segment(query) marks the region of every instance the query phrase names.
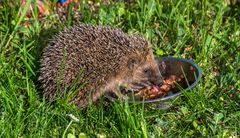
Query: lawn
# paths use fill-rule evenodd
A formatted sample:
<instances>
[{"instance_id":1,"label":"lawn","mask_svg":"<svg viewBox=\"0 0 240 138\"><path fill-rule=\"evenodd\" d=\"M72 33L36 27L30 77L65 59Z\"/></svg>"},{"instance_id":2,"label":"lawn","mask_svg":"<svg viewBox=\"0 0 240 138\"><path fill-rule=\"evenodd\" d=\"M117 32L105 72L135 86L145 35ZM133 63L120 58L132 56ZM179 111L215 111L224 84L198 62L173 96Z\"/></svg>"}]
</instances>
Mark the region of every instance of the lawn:
<instances>
[{"instance_id":1,"label":"lawn","mask_svg":"<svg viewBox=\"0 0 240 138\"><path fill-rule=\"evenodd\" d=\"M28 6L21 10L19 4L4 1L0 1L0 137L80 137L179 137L240 137L240 17L240 4L228 5L222 0L148 0L135 0L117 1L97 0L90 2L85 0L81 0L80 6L77 10L80 14L78 19L73 18L71 9L64 20L59 19L56 15L50 14L41 19L36 16L37 10L33 10L32 17L29 21L24 17ZM159 57L170 56L192 59L203 69L203 76L199 84L190 91L184 93L173 101L174 107L165 110L150 109L143 105L135 105L120 101L114 102L108 102L103 98L96 104L89 105L86 109L80 109L68 104L64 99L59 99L53 102L49 102L43 98L38 80L39 72L39 61L42 49L51 38L55 34L67 26L71 26L80 23L107 25L119 28L130 34L139 33L145 36L152 44L155 55ZM31 22L28 26L24 28L24 22Z\"/></svg>"}]
</instances>

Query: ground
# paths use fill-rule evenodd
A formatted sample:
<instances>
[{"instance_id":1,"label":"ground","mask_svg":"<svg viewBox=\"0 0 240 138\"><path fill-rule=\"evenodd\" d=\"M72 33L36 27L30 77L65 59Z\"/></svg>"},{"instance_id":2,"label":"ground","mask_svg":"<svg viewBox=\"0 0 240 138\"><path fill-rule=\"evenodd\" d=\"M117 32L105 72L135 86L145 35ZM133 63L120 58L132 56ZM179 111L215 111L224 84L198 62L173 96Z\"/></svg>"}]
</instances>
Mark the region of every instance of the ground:
<instances>
[{"instance_id":1,"label":"ground","mask_svg":"<svg viewBox=\"0 0 240 138\"><path fill-rule=\"evenodd\" d=\"M56 14L48 14L44 17L38 18L36 9L32 14L32 19L25 18L28 4L21 11L18 3L8 3L4 1L0 3L0 101L0 137L99 137L103 136L108 137L222 137L240 137L240 131L240 18L239 3L228 5L224 1L218 0L184 0L152 0L120 1L116 2L101 0L90 1L82 0L77 10L79 14L76 18L71 16L72 10L68 10L67 17L62 20ZM119 28L130 34L138 32L145 36L152 43L155 56L175 56L194 60L203 70L203 76L199 84L192 90L184 93L173 102L174 107L163 110L152 109L144 105L136 105L123 102L108 102L103 98L96 104L91 105L85 109L79 109L67 103L67 99L61 99L51 102L46 101L42 96L40 84L37 79L39 75L39 61L42 49L53 35L65 27L80 23L107 25ZM25 21L28 25L24 26Z\"/></svg>"}]
</instances>

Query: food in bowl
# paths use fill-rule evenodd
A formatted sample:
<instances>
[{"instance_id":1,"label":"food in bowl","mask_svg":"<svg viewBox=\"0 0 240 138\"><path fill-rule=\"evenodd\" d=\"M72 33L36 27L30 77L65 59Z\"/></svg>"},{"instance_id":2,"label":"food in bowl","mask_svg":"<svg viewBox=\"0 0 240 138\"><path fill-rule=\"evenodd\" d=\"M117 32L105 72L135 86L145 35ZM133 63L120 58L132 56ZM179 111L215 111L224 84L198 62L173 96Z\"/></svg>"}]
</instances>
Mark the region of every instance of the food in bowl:
<instances>
[{"instance_id":1,"label":"food in bowl","mask_svg":"<svg viewBox=\"0 0 240 138\"><path fill-rule=\"evenodd\" d=\"M161 86L148 86L141 89L137 91L133 91L129 92L123 91L123 93L125 93L131 100L131 97L133 97L137 100L141 100L145 99L146 100L150 100L160 98L166 95L170 92L171 92L175 93L179 91L179 88L175 85L178 84L182 87L185 88L188 86L185 80L183 75L178 76L174 75L171 75L167 77L163 80L163 82Z\"/></svg>"}]
</instances>

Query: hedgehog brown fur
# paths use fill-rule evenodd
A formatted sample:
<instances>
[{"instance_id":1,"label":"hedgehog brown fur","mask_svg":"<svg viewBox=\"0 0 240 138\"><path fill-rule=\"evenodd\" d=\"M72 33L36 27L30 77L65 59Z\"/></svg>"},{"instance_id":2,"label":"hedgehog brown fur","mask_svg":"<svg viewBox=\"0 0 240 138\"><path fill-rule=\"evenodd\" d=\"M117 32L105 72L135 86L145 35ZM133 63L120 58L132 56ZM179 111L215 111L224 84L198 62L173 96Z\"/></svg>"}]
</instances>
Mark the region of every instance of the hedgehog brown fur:
<instances>
[{"instance_id":1,"label":"hedgehog brown fur","mask_svg":"<svg viewBox=\"0 0 240 138\"><path fill-rule=\"evenodd\" d=\"M162 78L154 58L150 43L141 37L139 36L129 36L120 30L107 27L87 25L80 25L68 28L61 32L52 39L44 49L41 61L40 75L39 79L42 83L42 86L45 97L50 100L54 99L58 94L61 98L69 89L64 88L70 88L78 77L82 68L84 71L79 80L78 84L86 83L84 87L78 90L71 100L73 102L78 106L81 107L85 106L90 100L95 101L107 91L118 92L118 85L126 84L130 87L135 88L143 87L143 85L157 84L161 83Z\"/></svg>"}]
</instances>

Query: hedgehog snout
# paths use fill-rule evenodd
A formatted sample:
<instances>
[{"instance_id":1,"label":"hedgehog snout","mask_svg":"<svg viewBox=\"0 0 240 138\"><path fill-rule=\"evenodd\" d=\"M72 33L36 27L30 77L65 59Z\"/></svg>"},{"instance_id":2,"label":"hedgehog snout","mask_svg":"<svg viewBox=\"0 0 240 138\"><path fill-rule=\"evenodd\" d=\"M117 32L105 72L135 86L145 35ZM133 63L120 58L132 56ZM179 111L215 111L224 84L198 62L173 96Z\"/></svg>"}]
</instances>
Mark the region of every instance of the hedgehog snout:
<instances>
[{"instance_id":1,"label":"hedgehog snout","mask_svg":"<svg viewBox=\"0 0 240 138\"><path fill-rule=\"evenodd\" d=\"M150 67L151 68L146 68L143 70L144 74L147 78L149 82L153 85L157 85L160 86L162 84L163 78L158 68Z\"/></svg>"},{"instance_id":2,"label":"hedgehog snout","mask_svg":"<svg viewBox=\"0 0 240 138\"><path fill-rule=\"evenodd\" d=\"M157 76L152 76L149 80L153 85L157 85L158 86L162 85L163 79L164 78L160 75L155 75Z\"/></svg>"}]
</instances>

